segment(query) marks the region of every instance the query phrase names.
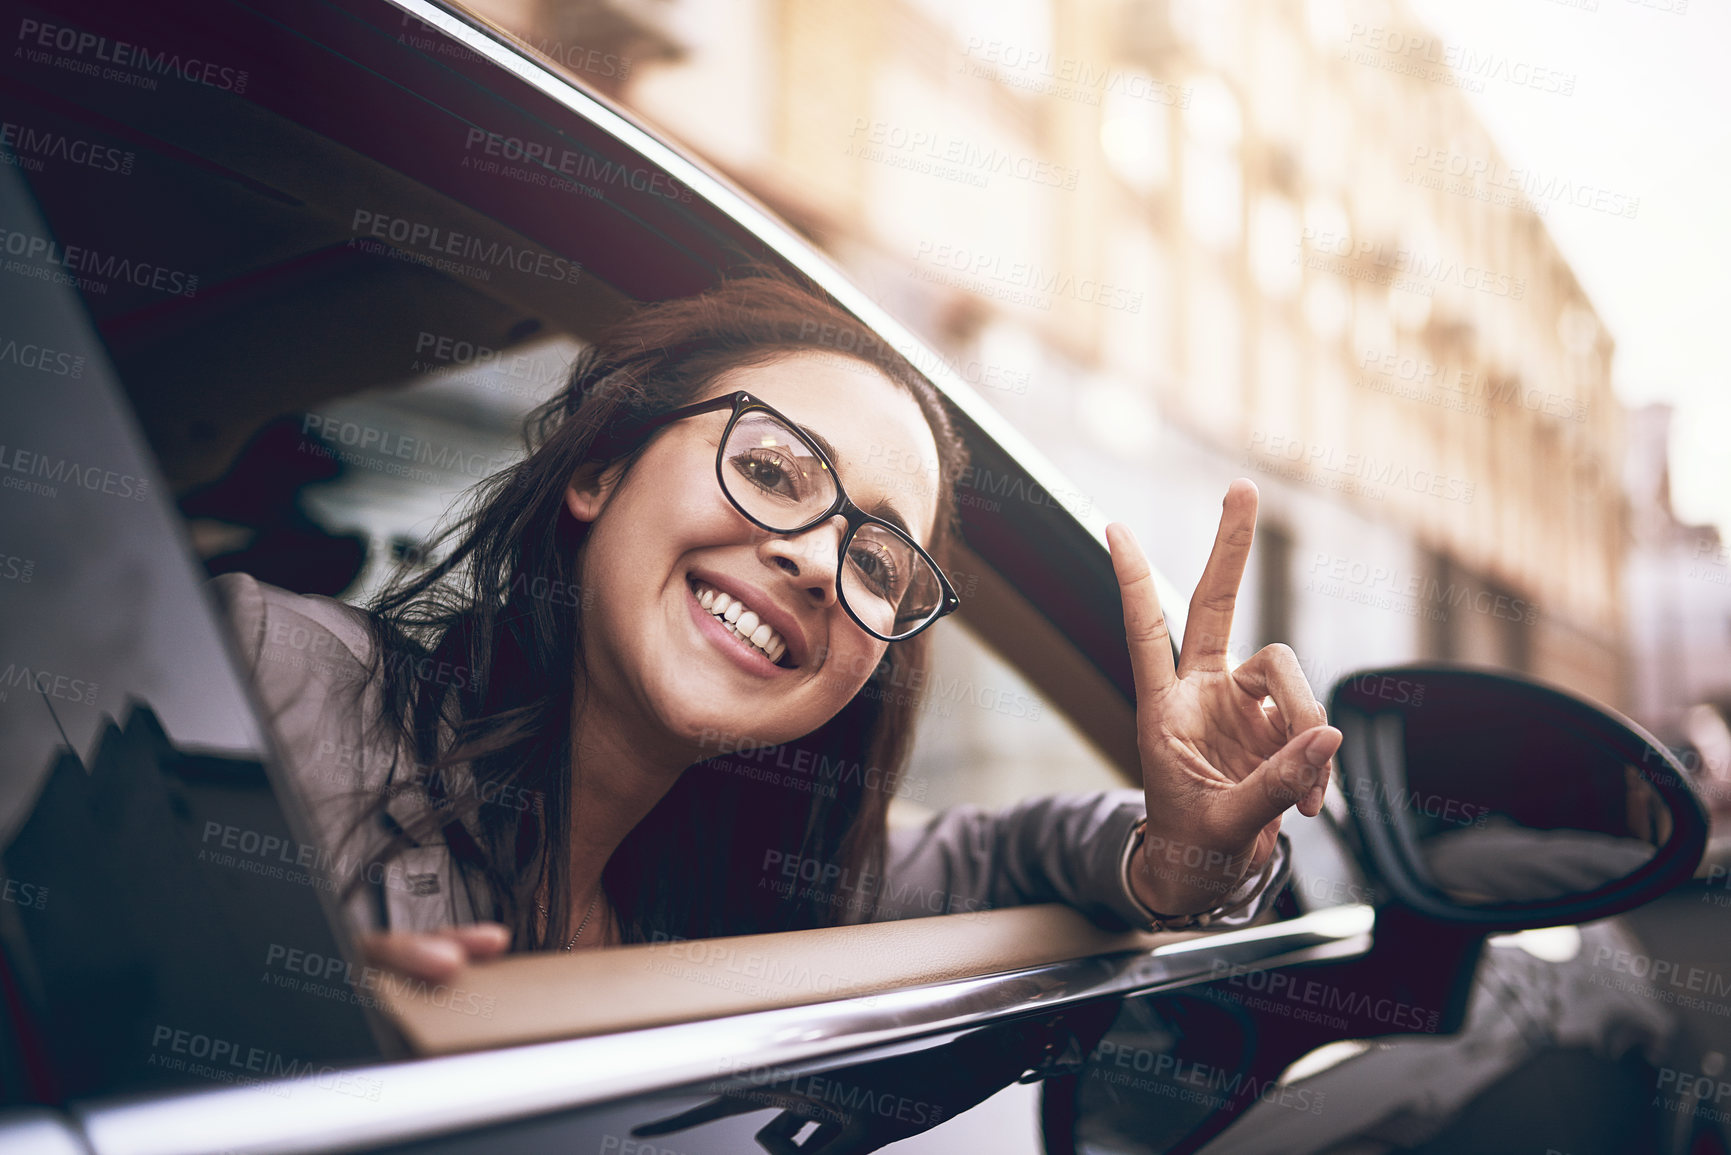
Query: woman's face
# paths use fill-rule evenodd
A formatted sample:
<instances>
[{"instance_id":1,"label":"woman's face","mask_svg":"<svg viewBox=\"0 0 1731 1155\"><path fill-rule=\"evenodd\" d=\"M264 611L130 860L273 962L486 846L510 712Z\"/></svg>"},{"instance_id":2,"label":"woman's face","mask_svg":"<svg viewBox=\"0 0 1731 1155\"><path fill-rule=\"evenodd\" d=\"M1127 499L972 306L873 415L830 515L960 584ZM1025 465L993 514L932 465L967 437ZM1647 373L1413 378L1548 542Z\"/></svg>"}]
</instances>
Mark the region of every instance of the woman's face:
<instances>
[{"instance_id":1,"label":"woman's face","mask_svg":"<svg viewBox=\"0 0 1731 1155\"><path fill-rule=\"evenodd\" d=\"M796 536L770 534L748 522L730 503L717 480L715 462L727 410L676 421L657 434L622 477L612 470L595 484L575 483L566 496L572 514L593 524L579 564L586 608L582 643L591 705L609 711L648 752L662 749L707 757L722 749L783 742L807 734L831 718L858 692L888 646L861 630L836 598L836 564L845 523L839 515ZM923 413L911 395L866 363L836 354L802 350L765 365L730 371L693 401L745 389L827 443L841 483L855 504L882 517L892 508L919 543L930 545L937 505L937 446ZM768 645L779 661L739 636L702 605L720 593L773 629Z\"/></svg>"}]
</instances>

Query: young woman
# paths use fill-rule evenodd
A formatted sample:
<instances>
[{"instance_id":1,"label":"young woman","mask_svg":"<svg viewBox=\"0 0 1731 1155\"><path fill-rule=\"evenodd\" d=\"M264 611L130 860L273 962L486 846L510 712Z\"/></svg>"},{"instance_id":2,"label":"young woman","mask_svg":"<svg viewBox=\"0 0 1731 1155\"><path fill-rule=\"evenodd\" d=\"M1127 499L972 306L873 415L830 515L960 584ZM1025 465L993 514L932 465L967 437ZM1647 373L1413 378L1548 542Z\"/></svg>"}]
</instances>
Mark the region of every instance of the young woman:
<instances>
[{"instance_id":1,"label":"young woman","mask_svg":"<svg viewBox=\"0 0 1731 1155\"><path fill-rule=\"evenodd\" d=\"M763 932L1044 901L1068 901L1109 925L1185 926L1246 922L1270 902L1285 868L1279 817L1289 805L1319 811L1338 741L1289 648L1273 645L1229 671L1224 647L1255 521L1255 487L1232 485L1176 668L1147 562L1126 528L1108 529L1137 684L1143 789L1037 799L996 814L963 806L891 835L885 816L910 744L915 701L895 688L918 684L931 628L959 604L942 568L965 458L939 396L900 356L816 293L779 276L754 273L700 296L643 307L584 353L564 393L530 416L525 459L478 486L466 515L442 536L443 560L423 574L402 571L366 611L228 574L216 580L289 766L324 832L325 865L348 881L347 902L375 960L433 980L505 949L577 949L649 939Z\"/></svg>"}]
</instances>

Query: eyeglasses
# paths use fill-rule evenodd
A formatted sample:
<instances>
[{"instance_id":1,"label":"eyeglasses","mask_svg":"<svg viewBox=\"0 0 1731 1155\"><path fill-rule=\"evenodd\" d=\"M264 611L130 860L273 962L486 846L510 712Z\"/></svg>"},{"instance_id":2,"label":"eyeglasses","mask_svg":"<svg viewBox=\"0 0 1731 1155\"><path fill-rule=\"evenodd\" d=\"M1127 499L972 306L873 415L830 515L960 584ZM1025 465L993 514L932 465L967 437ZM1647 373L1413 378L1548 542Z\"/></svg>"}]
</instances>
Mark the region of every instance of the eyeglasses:
<instances>
[{"instance_id":1,"label":"eyeglasses","mask_svg":"<svg viewBox=\"0 0 1731 1155\"><path fill-rule=\"evenodd\" d=\"M757 527L782 535L798 535L841 514L848 525L840 544L836 575L837 596L848 615L870 635L886 642L909 639L961 605L954 588L930 555L900 528L861 509L847 497L828 454L787 417L743 390L732 394L693 404L635 423L608 440L616 448L637 443L662 427L685 418L732 409L716 457L716 475L725 496L740 514Z\"/></svg>"}]
</instances>

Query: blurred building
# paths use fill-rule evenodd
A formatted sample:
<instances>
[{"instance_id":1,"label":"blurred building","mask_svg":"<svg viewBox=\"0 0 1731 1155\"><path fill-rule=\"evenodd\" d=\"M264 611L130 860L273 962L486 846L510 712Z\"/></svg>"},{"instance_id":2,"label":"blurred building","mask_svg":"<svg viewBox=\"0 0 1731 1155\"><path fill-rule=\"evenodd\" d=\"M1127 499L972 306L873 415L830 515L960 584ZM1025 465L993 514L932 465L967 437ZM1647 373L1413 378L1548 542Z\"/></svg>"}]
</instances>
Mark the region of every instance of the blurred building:
<instances>
[{"instance_id":1,"label":"blurred building","mask_svg":"<svg viewBox=\"0 0 1731 1155\"><path fill-rule=\"evenodd\" d=\"M1714 527L1685 524L1671 510L1668 462L1673 412L1668 405L1649 405L1631 413L1627 481L1634 532L1628 559L1626 586L1631 643L1632 698L1629 711L1660 738L1675 745L1701 741L1690 732L1689 707L1707 702L1722 709L1731 708L1731 552ZM1718 772L1731 770L1731 758L1719 758Z\"/></svg>"},{"instance_id":2,"label":"blurred building","mask_svg":"<svg viewBox=\"0 0 1731 1155\"><path fill-rule=\"evenodd\" d=\"M1183 586L1200 575L1227 480L1247 474L1263 489L1263 521L1238 640L1245 652L1273 639L1292 642L1320 692L1352 667L1429 657L1492 663L1530 672L1620 706L1630 698L1620 580L1628 531L1621 482L1624 419L1608 384L1613 345L1545 227L1549 186L1503 160L1461 90L1484 81L1455 75L1402 4L1330 0L884 0L665 0L650 6L603 0L568 7L512 0L518 22L606 9L620 45L619 14L655 8L655 51L612 90L633 109L717 165L821 244L887 307L927 335L961 373L1056 460L1100 510L1135 525L1158 564ZM568 18L555 34L517 27L527 41L584 39Z\"/></svg>"}]
</instances>

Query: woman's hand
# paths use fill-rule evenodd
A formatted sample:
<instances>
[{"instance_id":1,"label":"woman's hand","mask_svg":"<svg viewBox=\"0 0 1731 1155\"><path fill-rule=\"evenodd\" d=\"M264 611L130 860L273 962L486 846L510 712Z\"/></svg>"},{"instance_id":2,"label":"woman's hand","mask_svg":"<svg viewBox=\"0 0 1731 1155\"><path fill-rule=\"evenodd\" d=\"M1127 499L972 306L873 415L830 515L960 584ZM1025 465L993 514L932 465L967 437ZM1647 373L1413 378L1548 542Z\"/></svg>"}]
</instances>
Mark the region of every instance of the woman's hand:
<instances>
[{"instance_id":1,"label":"woman's hand","mask_svg":"<svg viewBox=\"0 0 1731 1155\"><path fill-rule=\"evenodd\" d=\"M506 927L493 921L448 927L428 932L388 932L363 935L360 941L364 956L369 964L401 973L431 983L442 983L453 977L469 962L495 957L504 953L509 945L510 935Z\"/></svg>"},{"instance_id":2,"label":"woman's hand","mask_svg":"<svg viewBox=\"0 0 1731 1155\"><path fill-rule=\"evenodd\" d=\"M1182 915L1211 908L1263 865L1274 851L1283 811L1294 803L1308 817L1320 812L1329 778L1329 761L1342 739L1311 690L1290 647L1270 644L1233 670L1228 667L1226 650L1238 590L1254 534L1258 494L1253 483L1239 478L1228 488L1216 542L1192 600L1179 662L1174 668L1169 632L1147 560L1129 530L1117 523L1106 534L1120 588L1137 698L1138 745L1148 812L1146 836L1130 875L1140 898L1157 913Z\"/></svg>"}]
</instances>

